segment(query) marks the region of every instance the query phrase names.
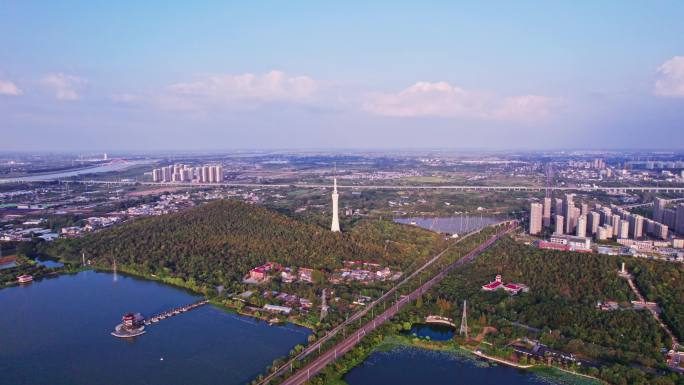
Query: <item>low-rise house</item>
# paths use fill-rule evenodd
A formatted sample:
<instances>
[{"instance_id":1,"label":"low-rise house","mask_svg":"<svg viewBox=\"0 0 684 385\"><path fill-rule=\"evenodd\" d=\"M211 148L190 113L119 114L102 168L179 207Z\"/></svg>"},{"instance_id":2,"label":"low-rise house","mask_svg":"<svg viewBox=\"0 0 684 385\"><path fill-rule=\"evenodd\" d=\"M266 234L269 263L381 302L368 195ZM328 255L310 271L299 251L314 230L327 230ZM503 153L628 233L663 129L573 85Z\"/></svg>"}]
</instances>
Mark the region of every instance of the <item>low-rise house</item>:
<instances>
[{"instance_id":1,"label":"low-rise house","mask_svg":"<svg viewBox=\"0 0 684 385\"><path fill-rule=\"evenodd\" d=\"M619 309L619 305L617 302L613 301L598 301L596 307L598 309L604 311L610 311L617 310Z\"/></svg>"},{"instance_id":2,"label":"low-rise house","mask_svg":"<svg viewBox=\"0 0 684 385\"><path fill-rule=\"evenodd\" d=\"M313 307L313 302L307 299L301 298L299 299L300 307L304 309L309 309Z\"/></svg>"},{"instance_id":3,"label":"low-rise house","mask_svg":"<svg viewBox=\"0 0 684 385\"><path fill-rule=\"evenodd\" d=\"M285 271L281 272L281 281L284 283L293 283L296 279L297 278L295 274L294 274L289 271Z\"/></svg>"},{"instance_id":4,"label":"low-rise house","mask_svg":"<svg viewBox=\"0 0 684 385\"><path fill-rule=\"evenodd\" d=\"M292 308L285 306L281 306L269 304L265 304L263 308L264 310L272 313L276 313L288 315L292 312Z\"/></svg>"},{"instance_id":5,"label":"low-rise house","mask_svg":"<svg viewBox=\"0 0 684 385\"><path fill-rule=\"evenodd\" d=\"M299 280L304 282L311 283L313 282L313 269L307 268L301 268L298 270L298 274Z\"/></svg>"},{"instance_id":6,"label":"low-rise house","mask_svg":"<svg viewBox=\"0 0 684 385\"><path fill-rule=\"evenodd\" d=\"M385 280L391 276L391 271L389 268L385 267L386 268L376 271L376 275L378 278L379 279L384 281Z\"/></svg>"}]
</instances>

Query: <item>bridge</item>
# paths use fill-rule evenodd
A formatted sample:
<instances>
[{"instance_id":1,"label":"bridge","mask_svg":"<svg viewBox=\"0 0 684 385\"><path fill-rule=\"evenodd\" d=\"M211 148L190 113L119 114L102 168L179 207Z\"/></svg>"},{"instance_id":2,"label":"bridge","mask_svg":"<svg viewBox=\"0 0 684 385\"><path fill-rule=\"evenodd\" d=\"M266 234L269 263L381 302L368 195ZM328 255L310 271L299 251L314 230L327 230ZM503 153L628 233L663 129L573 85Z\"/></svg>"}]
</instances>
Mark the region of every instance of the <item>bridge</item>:
<instances>
[{"instance_id":1,"label":"bridge","mask_svg":"<svg viewBox=\"0 0 684 385\"><path fill-rule=\"evenodd\" d=\"M512 185L493 186L481 185L390 185L386 184L375 185L337 185L340 189L363 190L443 190L466 191L518 191L527 192L580 191L595 192L599 191L613 194L633 192L676 193L680 194L684 193L684 186L595 186L534 186ZM290 188L313 189L328 189L332 187L328 184L312 183L243 183L233 182L211 183L183 182L144 182L128 180L102 180L56 179L47 177L43 179L33 179L25 182L53 182L96 185L104 185L174 187L222 187L245 188L270 188L277 189ZM7 183L20 183L23 181L11 180L0 180L0 184Z\"/></svg>"},{"instance_id":2,"label":"bridge","mask_svg":"<svg viewBox=\"0 0 684 385\"><path fill-rule=\"evenodd\" d=\"M178 315L202 306L207 304L210 302L206 299L193 303L188 305L175 308L149 317L144 320L144 324L147 326L158 322L165 319Z\"/></svg>"},{"instance_id":3,"label":"bridge","mask_svg":"<svg viewBox=\"0 0 684 385\"><path fill-rule=\"evenodd\" d=\"M192 310L210 303L207 299L203 299L194 303L178 307L159 313L147 318L143 318L139 313L134 314L130 313L125 314L123 318L123 322L115 326L115 329L110 334L118 338L131 338L139 336L146 333L145 328L146 327L172 317Z\"/></svg>"},{"instance_id":4,"label":"bridge","mask_svg":"<svg viewBox=\"0 0 684 385\"><path fill-rule=\"evenodd\" d=\"M509 221L504 228L471 251L457 261L449 265L429 280L422 284L407 296L402 296L391 306L338 343L321 354L303 368L299 370L285 380L282 384L287 385L298 385L304 383L330 363L350 350L360 342L363 337L391 318L409 303L415 300L441 281L447 274L459 266L470 262L502 237L515 229L518 225L518 221ZM295 360L300 360L306 356L300 357L301 353L283 365L259 383L259 385L267 384L274 378L284 374L288 370L292 370L292 365ZM444 254L451 246L434 257L418 271L414 272L411 276L406 278L402 283L413 277ZM371 304L362 311L356 313L354 319L359 319L371 309ZM372 303L373 306L388 297L392 293L388 292ZM306 349L312 351L318 349L324 341L320 341ZM348 320L337 328L349 325ZM391 290L397 290L398 285Z\"/></svg>"}]
</instances>

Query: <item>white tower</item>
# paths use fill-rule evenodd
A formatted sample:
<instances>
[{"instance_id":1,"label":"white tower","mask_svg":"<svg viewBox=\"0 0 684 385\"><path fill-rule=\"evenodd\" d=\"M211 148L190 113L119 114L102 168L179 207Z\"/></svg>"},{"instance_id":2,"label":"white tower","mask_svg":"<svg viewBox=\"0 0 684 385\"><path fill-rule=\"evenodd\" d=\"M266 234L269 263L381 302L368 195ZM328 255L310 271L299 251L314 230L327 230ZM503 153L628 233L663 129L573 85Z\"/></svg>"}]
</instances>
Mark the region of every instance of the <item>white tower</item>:
<instances>
[{"instance_id":1,"label":"white tower","mask_svg":"<svg viewBox=\"0 0 684 385\"><path fill-rule=\"evenodd\" d=\"M337 190L336 178L334 178L334 187L332 195L332 217L331 232L340 232L339 220L338 215L338 200L339 196Z\"/></svg>"}]
</instances>

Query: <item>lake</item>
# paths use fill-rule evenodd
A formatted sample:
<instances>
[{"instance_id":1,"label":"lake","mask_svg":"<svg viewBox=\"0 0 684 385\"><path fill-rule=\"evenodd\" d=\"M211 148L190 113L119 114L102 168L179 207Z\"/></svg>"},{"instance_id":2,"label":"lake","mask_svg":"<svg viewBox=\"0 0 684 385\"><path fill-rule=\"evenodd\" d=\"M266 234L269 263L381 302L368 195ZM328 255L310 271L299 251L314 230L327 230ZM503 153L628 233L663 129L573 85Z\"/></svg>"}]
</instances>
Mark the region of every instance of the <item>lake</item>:
<instances>
[{"instance_id":1,"label":"lake","mask_svg":"<svg viewBox=\"0 0 684 385\"><path fill-rule=\"evenodd\" d=\"M434 351L408 347L398 347L388 351L377 351L371 354L366 361L351 370L343 379L350 385L412 385L416 384L427 385L516 385L563 384L553 380L528 372L505 366L491 366L486 363L470 357L446 352Z\"/></svg>"},{"instance_id":2,"label":"lake","mask_svg":"<svg viewBox=\"0 0 684 385\"><path fill-rule=\"evenodd\" d=\"M396 218L395 222L406 224L412 224L433 231L451 234L464 234L487 226L496 223L500 222L504 219L498 217L480 216L472 215L464 216L444 217L422 217Z\"/></svg>"},{"instance_id":3,"label":"lake","mask_svg":"<svg viewBox=\"0 0 684 385\"><path fill-rule=\"evenodd\" d=\"M36 258L35 262L39 265L40 265L44 266L48 268L57 268L62 267L65 265L64 264L58 261L50 259L46 259Z\"/></svg>"},{"instance_id":4,"label":"lake","mask_svg":"<svg viewBox=\"0 0 684 385\"><path fill-rule=\"evenodd\" d=\"M447 341L452 339L455 332L454 328L446 325L434 324L414 324L411 328L406 334L410 336L415 336L421 338L428 338L434 341Z\"/></svg>"},{"instance_id":5,"label":"lake","mask_svg":"<svg viewBox=\"0 0 684 385\"><path fill-rule=\"evenodd\" d=\"M274 359L285 355L297 344L305 344L310 333L308 329L289 324L282 326L270 326L264 322L230 313L213 306L205 306L148 326L146 334L131 340L114 338L110 333L126 311L139 312L148 315L196 301L201 297L180 289L155 282L119 275L115 283L113 274L90 271L40 281L24 287L0 289L0 384L44 384L61 385L96 384L159 385L186 384L244 384L260 374Z\"/></svg>"}]
</instances>

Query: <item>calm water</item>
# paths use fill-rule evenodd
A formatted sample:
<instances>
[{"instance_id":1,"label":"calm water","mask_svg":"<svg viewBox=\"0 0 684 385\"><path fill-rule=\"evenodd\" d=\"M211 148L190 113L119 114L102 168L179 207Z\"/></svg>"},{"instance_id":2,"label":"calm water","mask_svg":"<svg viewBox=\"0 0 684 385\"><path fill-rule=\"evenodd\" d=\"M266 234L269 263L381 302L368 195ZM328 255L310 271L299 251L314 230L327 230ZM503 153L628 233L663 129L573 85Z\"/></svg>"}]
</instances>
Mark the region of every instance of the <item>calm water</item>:
<instances>
[{"instance_id":1,"label":"calm water","mask_svg":"<svg viewBox=\"0 0 684 385\"><path fill-rule=\"evenodd\" d=\"M149 163L151 161L129 161L125 162L111 163L99 166L91 167L69 171L48 174L34 175L19 177L0 179L0 183L27 181L25 182L36 181L47 181L67 178L87 174L119 171L127 169L137 165Z\"/></svg>"},{"instance_id":2,"label":"calm water","mask_svg":"<svg viewBox=\"0 0 684 385\"><path fill-rule=\"evenodd\" d=\"M426 217L396 218L395 222L407 224L414 222L418 226L433 231L452 234L461 234L476 230L491 224L502 221L502 219L497 217L493 217L470 215L464 216L444 217Z\"/></svg>"},{"instance_id":3,"label":"calm water","mask_svg":"<svg viewBox=\"0 0 684 385\"><path fill-rule=\"evenodd\" d=\"M36 263L40 265L44 266L48 268L55 268L62 267L65 265L64 264L58 261L53 260L49 259L44 259L36 258Z\"/></svg>"},{"instance_id":4,"label":"calm water","mask_svg":"<svg viewBox=\"0 0 684 385\"><path fill-rule=\"evenodd\" d=\"M198 300L197 296L170 286L119 275L116 283L110 273L86 272L40 281L28 286L0 290L0 385L51 384L57 385L100 384L134 385L163 384L241 384L251 380L276 358L287 354L294 345L306 342L309 330L295 326L270 326L263 322L225 312L212 306L206 306L147 327L147 334L132 340L117 339L109 334L124 312L133 311L147 315Z\"/></svg>"},{"instance_id":5,"label":"calm water","mask_svg":"<svg viewBox=\"0 0 684 385\"><path fill-rule=\"evenodd\" d=\"M519 385L558 384L549 380L527 372L504 366L493 366L485 365L480 361L471 358L448 353L404 347L400 347L386 352L375 352L362 364L351 370L343 379L350 385L413 385L417 384L426 385Z\"/></svg>"},{"instance_id":6,"label":"calm water","mask_svg":"<svg viewBox=\"0 0 684 385\"><path fill-rule=\"evenodd\" d=\"M407 334L416 336L422 338L428 338L434 341L444 341L451 340L454 335L454 328L445 325L431 324L414 324L411 328L407 333Z\"/></svg>"}]
</instances>

